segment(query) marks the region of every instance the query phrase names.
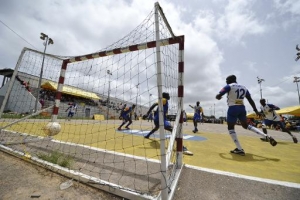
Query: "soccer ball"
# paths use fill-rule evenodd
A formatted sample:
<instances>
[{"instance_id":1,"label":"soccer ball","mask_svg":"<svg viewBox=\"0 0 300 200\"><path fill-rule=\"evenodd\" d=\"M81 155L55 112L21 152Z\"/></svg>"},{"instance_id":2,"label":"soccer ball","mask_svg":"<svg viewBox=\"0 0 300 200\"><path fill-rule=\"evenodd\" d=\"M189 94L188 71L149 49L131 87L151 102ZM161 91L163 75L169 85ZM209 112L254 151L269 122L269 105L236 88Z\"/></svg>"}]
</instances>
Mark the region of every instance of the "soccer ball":
<instances>
[{"instance_id":1,"label":"soccer ball","mask_svg":"<svg viewBox=\"0 0 300 200\"><path fill-rule=\"evenodd\" d=\"M58 134L61 130L61 125L59 123L55 122L50 122L43 128L45 129L43 129L46 135L49 136L54 136Z\"/></svg>"}]
</instances>

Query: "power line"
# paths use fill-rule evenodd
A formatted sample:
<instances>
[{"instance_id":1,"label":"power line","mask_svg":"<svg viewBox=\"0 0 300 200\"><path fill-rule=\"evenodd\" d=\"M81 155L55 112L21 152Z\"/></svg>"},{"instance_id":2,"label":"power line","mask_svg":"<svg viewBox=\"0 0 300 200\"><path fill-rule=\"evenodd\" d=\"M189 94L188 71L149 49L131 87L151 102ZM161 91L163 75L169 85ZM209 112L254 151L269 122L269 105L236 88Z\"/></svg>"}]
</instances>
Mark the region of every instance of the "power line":
<instances>
[{"instance_id":1,"label":"power line","mask_svg":"<svg viewBox=\"0 0 300 200\"><path fill-rule=\"evenodd\" d=\"M17 33L7 25L1 20L0 21L1 23L14 33L23 40L35 49L37 50L37 48L35 47L25 39Z\"/></svg>"},{"instance_id":2,"label":"power line","mask_svg":"<svg viewBox=\"0 0 300 200\"><path fill-rule=\"evenodd\" d=\"M271 87L279 85L283 83L292 79L295 75L295 74L299 74L300 72L300 71L293 73L293 75L291 75L284 80L280 82L270 86Z\"/></svg>"}]
</instances>

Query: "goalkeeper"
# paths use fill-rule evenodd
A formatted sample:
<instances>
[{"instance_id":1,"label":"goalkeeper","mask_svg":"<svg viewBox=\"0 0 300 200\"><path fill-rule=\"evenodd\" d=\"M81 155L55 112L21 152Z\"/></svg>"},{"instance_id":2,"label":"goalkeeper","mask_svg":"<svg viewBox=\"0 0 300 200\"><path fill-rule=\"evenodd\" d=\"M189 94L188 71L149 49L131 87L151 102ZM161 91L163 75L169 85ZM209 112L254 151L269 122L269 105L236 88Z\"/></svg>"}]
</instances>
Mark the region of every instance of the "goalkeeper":
<instances>
[{"instance_id":1,"label":"goalkeeper","mask_svg":"<svg viewBox=\"0 0 300 200\"><path fill-rule=\"evenodd\" d=\"M169 93L164 93L166 92L162 93L163 112L164 122L164 129L168 131L172 132L173 128L170 123L171 122L167 121L167 117L166 117L168 110L168 100L170 100L170 98ZM151 135L159 129L159 112L158 107L155 113L154 111L154 123L155 127L143 138L149 139L150 135ZM145 120L156 106L158 106L158 103L154 103L149 109L146 115L143 116L144 121ZM183 147L183 153L189 155L193 155L193 153L189 151L188 150L184 145Z\"/></svg>"}]
</instances>

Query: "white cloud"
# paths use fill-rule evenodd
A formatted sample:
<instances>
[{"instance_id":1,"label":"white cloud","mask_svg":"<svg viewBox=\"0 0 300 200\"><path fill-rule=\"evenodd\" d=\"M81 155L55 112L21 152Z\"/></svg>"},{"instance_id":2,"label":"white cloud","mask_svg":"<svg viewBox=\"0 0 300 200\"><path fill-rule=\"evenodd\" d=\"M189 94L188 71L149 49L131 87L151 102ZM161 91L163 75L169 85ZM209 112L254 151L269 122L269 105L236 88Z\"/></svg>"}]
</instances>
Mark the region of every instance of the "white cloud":
<instances>
[{"instance_id":1,"label":"white cloud","mask_svg":"<svg viewBox=\"0 0 300 200\"><path fill-rule=\"evenodd\" d=\"M264 25L256 18L255 13L251 9L251 3L254 1L242 0L230 0L228 5L225 8L224 16L223 14L217 21L217 32L220 37L235 41L240 43L242 38L248 35L255 35L263 33L265 29Z\"/></svg>"},{"instance_id":2,"label":"white cloud","mask_svg":"<svg viewBox=\"0 0 300 200\"><path fill-rule=\"evenodd\" d=\"M199 100L206 111L214 104L218 115L227 108L225 98L220 101L215 100L215 95L225 84L226 75L234 74L238 76L238 81L248 86L253 96L257 101L260 97L258 85L255 79L258 73L263 77L269 80L280 80L281 77L300 72L298 63L294 62L293 55L297 53L293 45L290 53L283 49L281 54L291 54L291 61L283 60L286 68L283 73L282 68L275 65L280 59L272 57L260 56L254 53L259 52L264 53L258 48L251 50L252 42L260 43L266 34L272 39L266 44L270 46L267 51L273 51L274 45L269 45L278 43L285 44L289 41L300 42L299 28L293 26L299 21L300 1L296 0L281 1L277 0L262 3L258 0L216 0L205 5L190 3L179 1L175 4L172 0L163 0L160 4L173 30L176 35L185 35L185 104L193 104ZM48 47L47 52L62 55L77 55L90 53L100 50L122 38L142 22L154 7L155 0L148 1L136 0L129 1L121 0L112 1L108 0L96 1L89 0L83 1L27 1L7 0L1 2L0 13L0 19L7 24L29 42L40 50L44 49L39 36L40 32L45 32L54 40L54 44ZM0 23L0 68L13 68L23 47L29 45ZM296 87L292 82L288 84L272 86L269 81L264 84L263 92L271 98L278 101L279 106L288 106L297 103ZM268 9L263 17L257 12L257 3ZM276 66L266 73L259 67L265 64ZM236 48L242 44L248 50L244 52ZM234 57L236 63L227 64L230 57ZM250 75L253 82L246 80ZM285 26L285 33L279 27ZM245 54L254 55L251 59ZM291 35L292 30L297 36ZM286 85L286 89L279 89ZM253 39L249 43L249 38Z\"/></svg>"}]
</instances>

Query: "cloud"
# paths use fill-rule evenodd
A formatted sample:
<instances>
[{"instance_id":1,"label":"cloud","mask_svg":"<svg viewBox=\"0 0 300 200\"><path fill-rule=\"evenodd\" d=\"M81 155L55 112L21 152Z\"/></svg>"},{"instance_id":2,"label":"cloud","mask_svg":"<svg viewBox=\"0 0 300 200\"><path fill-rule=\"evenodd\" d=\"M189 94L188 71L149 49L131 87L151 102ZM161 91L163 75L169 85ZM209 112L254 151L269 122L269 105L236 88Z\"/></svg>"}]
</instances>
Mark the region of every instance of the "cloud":
<instances>
[{"instance_id":1,"label":"cloud","mask_svg":"<svg viewBox=\"0 0 300 200\"><path fill-rule=\"evenodd\" d=\"M299 28L293 27L299 20L299 1L295 0L265 2L257 0L214 0L203 5L193 1L188 3L181 1L164 0L159 2L173 30L176 35L185 35L185 108L199 100L204 109L207 110L214 103L218 115L227 107L225 98L220 101L215 100L215 95L225 84L225 77L231 74L237 75L239 81L249 87L255 99L259 100L259 89L256 79L257 74L268 80L263 86L263 91L272 98L278 96L282 99L286 93L291 99L280 101L281 106L287 103L294 104L298 101L295 86L292 82L288 84L274 85L283 76L290 75L299 71L293 57L296 53L295 48L296 43L290 48L287 43L299 41ZM40 32L46 33L54 40L54 44L47 48L48 53L63 55L80 55L94 52L102 49L121 39L140 24L154 8L155 1L125 0L112 1L108 0L98 1L89 0L85 1L75 0L57 1L24 1L11 0L1 2L0 13L0 19L11 27L15 32L19 34L35 47L42 51L43 47L42 42L39 38ZM1 24L0 41L2 47L0 54L0 68L14 68L23 46L34 48ZM272 52L274 48L282 50L282 55L291 54L291 61L285 60L289 56L283 56L279 60L265 51ZM283 70L281 62L288 68ZM263 68L258 66L263 66L266 62L269 65ZM275 87L282 87L287 86L281 90ZM291 31L296 32L292 36ZM259 46L263 42L263 48ZM269 66L273 66L267 72ZM286 47L282 48L283 43ZM88 75L93 76L92 72ZM246 52L243 48L247 48Z\"/></svg>"},{"instance_id":2,"label":"cloud","mask_svg":"<svg viewBox=\"0 0 300 200\"><path fill-rule=\"evenodd\" d=\"M290 13L296 15L300 15L300 1L296 0L288 0L284 1L278 0L274 0L275 6L280 12L284 14L285 13Z\"/></svg>"},{"instance_id":3,"label":"cloud","mask_svg":"<svg viewBox=\"0 0 300 200\"><path fill-rule=\"evenodd\" d=\"M220 16L217 21L217 33L219 37L226 39L233 40L240 43L242 38L248 35L255 35L264 33L266 29L262 23L256 18L255 14L251 8L253 1L243 0L230 0L228 5L225 8L224 15Z\"/></svg>"}]
</instances>

